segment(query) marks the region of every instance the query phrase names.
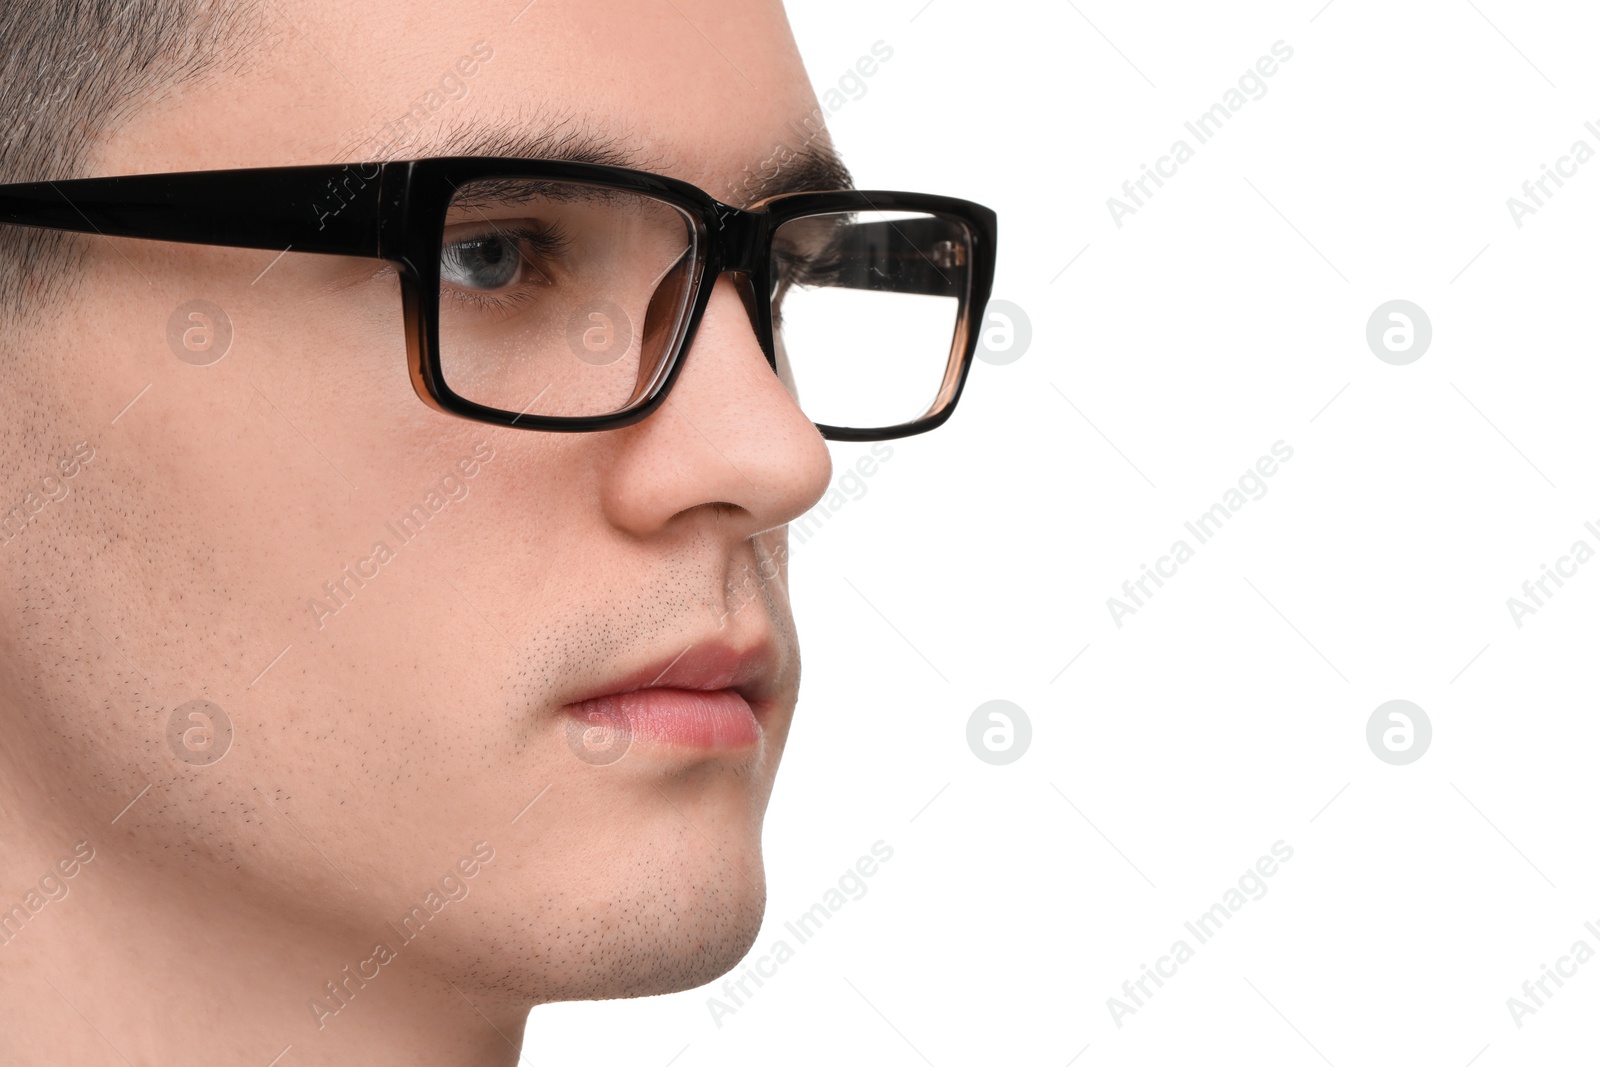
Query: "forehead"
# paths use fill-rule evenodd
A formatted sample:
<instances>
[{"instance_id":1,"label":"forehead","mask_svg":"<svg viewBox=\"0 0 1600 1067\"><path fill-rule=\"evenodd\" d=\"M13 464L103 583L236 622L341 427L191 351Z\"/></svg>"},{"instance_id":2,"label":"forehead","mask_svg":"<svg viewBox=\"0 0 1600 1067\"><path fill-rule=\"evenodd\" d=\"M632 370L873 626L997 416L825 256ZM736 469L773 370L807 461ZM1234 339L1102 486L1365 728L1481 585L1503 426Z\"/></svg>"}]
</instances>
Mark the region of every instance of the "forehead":
<instances>
[{"instance_id":1,"label":"forehead","mask_svg":"<svg viewBox=\"0 0 1600 1067\"><path fill-rule=\"evenodd\" d=\"M227 68L150 106L107 146L101 166L144 171L321 163L482 151L500 140L515 149L491 154L525 154L529 144L587 148L598 142L618 154L612 161L688 180L725 199L740 176L802 148L823 149L816 103L779 0L455 0L447 6L431 0L268 0L259 13L261 33Z\"/></svg>"}]
</instances>

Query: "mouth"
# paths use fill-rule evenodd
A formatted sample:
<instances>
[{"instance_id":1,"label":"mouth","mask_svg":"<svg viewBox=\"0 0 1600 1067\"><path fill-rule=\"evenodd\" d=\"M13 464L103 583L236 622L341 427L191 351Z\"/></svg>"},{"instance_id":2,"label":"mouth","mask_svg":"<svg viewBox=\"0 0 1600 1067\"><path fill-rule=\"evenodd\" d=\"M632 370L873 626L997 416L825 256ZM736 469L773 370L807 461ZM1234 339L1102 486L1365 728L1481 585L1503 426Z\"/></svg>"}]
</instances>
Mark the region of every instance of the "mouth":
<instances>
[{"instance_id":1,"label":"mouth","mask_svg":"<svg viewBox=\"0 0 1600 1067\"><path fill-rule=\"evenodd\" d=\"M595 765L613 762L635 745L660 746L712 753L734 753L760 745L765 715L774 702L776 654L770 642L742 649L710 641L689 645L667 659L657 661L608 683L564 706L569 744L580 758Z\"/></svg>"}]
</instances>

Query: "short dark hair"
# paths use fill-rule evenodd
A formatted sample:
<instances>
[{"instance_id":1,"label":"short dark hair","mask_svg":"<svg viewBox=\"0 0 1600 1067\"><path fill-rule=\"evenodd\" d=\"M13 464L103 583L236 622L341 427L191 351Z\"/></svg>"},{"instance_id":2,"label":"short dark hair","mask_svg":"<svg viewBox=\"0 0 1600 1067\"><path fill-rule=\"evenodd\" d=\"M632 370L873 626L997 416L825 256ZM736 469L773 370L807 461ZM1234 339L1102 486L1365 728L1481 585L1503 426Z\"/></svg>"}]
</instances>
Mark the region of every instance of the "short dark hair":
<instances>
[{"instance_id":1,"label":"short dark hair","mask_svg":"<svg viewBox=\"0 0 1600 1067\"><path fill-rule=\"evenodd\" d=\"M256 3L231 0L0 0L0 183L82 177L97 145L114 125L167 90L237 61L260 36ZM55 231L0 225L0 314L11 318L43 304L58 292L58 285L76 269L90 240Z\"/></svg>"}]
</instances>

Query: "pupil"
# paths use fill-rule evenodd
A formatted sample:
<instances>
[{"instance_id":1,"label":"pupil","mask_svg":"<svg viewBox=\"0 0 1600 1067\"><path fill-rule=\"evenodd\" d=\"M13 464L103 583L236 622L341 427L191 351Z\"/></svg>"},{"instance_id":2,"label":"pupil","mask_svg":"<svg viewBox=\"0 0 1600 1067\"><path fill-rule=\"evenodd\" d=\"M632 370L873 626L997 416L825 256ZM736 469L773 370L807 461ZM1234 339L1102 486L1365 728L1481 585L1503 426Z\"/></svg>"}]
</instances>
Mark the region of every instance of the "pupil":
<instances>
[{"instance_id":1,"label":"pupil","mask_svg":"<svg viewBox=\"0 0 1600 1067\"><path fill-rule=\"evenodd\" d=\"M470 239L457 246L456 258L465 284L470 288L488 290L502 288L515 280L517 262L515 254L504 239L495 234Z\"/></svg>"}]
</instances>

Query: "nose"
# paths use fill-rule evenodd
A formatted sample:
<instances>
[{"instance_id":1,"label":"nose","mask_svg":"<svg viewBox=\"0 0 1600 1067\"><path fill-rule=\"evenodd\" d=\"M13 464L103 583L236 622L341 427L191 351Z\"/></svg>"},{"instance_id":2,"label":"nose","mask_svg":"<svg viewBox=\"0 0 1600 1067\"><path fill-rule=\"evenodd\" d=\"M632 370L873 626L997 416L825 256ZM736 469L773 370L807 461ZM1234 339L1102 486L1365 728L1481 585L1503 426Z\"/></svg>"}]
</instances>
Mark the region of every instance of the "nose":
<instances>
[{"instance_id":1,"label":"nose","mask_svg":"<svg viewBox=\"0 0 1600 1067\"><path fill-rule=\"evenodd\" d=\"M602 505L611 524L640 538L655 535L691 516L716 514L718 535L737 541L785 524L807 511L825 493L831 473L831 460L825 441L801 410L769 362L757 337L755 295L746 276L725 274L716 281L705 313L674 387L661 408L636 425L616 432L625 437L606 473Z\"/></svg>"}]
</instances>

